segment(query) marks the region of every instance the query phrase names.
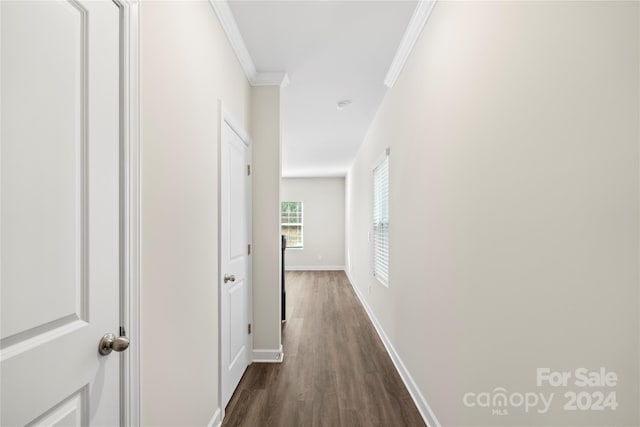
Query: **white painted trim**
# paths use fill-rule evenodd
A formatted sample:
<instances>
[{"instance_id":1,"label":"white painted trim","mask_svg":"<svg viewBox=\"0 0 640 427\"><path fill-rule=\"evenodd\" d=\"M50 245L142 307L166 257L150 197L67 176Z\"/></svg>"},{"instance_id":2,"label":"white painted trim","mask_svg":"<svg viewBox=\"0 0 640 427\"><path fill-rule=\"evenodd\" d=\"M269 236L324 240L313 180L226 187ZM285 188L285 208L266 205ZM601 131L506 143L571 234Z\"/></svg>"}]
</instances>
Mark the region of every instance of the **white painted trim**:
<instances>
[{"instance_id":1,"label":"white painted trim","mask_svg":"<svg viewBox=\"0 0 640 427\"><path fill-rule=\"evenodd\" d=\"M426 424L431 427L441 427L441 425L430 407L398 354L379 323L372 310L355 284L355 282L347 270L345 271L350 283L376 330L406 387L409 392L421 415Z\"/></svg>"},{"instance_id":2,"label":"white painted trim","mask_svg":"<svg viewBox=\"0 0 640 427\"><path fill-rule=\"evenodd\" d=\"M238 27L235 19L227 1L217 0L210 0L210 4L215 12L226 35L247 78L250 79L258 73Z\"/></svg>"},{"instance_id":3,"label":"white painted trim","mask_svg":"<svg viewBox=\"0 0 640 427\"><path fill-rule=\"evenodd\" d=\"M218 219L217 230L218 249L217 264L218 270L220 270L222 261L221 254L221 187L221 161L222 151L223 129L225 117L223 102L219 98L218 103L218 128L217 155L218 159L217 166L217 174L216 197ZM225 418L225 406L223 402L222 378L223 374L222 357L222 315L221 311L222 297L220 278L220 271L218 271L218 276L214 282L217 286L218 300L218 354L218 410L221 411L220 416L221 420Z\"/></svg>"},{"instance_id":4,"label":"white painted trim","mask_svg":"<svg viewBox=\"0 0 640 427\"><path fill-rule=\"evenodd\" d=\"M221 411L219 407L215 412L212 418L207 425L207 427L220 427L222 423L221 415Z\"/></svg>"},{"instance_id":5,"label":"white painted trim","mask_svg":"<svg viewBox=\"0 0 640 427\"><path fill-rule=\"evenodd\" d=\"M253 363L282 363L284 356L283 347L281 344L279 349L271 349L253 350Z\"/></svg>"},{"instance_id":6,"label":"white painted trim","mask_svg":"<svg viewBox=\"0 0 640 427\"><path fill-rule=\"evenodd\" d=\"M141 246L141 196L140 133L141 129L140 118L140 17L138 0L120 0L119 4L124 8L120 24L123 31L122 49L123 59L122 73L123 81L123 139L124 145L122 154L124 166L123 175L124 187L123 204L124 238L123 259L124 269L123 310L121 321L130 340L130 345L126 352L119 354L123 368L121 372L121 426L141 426L140 412L141 390L141 342L140 327L141 305L140 280L141 262L140 250Z\"/></svg>"},{"instance_id":7,"label":"white painted trim","mask_svg":"<svg viewBox=\"0 0 640 427\"><path fill-rule=\"evenodd\" d=\"M400 74L404 67L406 62L412 51L416 42L420 35L435 5L437 0L420 0L411 18L385 78L384 83L389 88L393 87Z\"/></svg>"},{"instance_id":8,"label":"white painted trim","mask_svg":"<svg viewBox=\"0 0 640 427\"><path fill-rule=\"evenodd\" d=\"M289 79L286 72L261 72L257 70L245 43L238 26L227 0L208 0L212 7L241 66L251 86L277 86L284 87L288 85Z\"/></svg>"},{"instance_id":9,"label":"white painted trim","mask_svg":"<svg viewBox=\"0 0 640 427\"><path fill-rule=\"evenodd\" d=\"M287 73L281 72L257 72L250 81L252 86L276 86L285 87L290 83L289 78Z\"/></svg>"},{"instance_id":10,"label":"white painted trim","mask_svg":"<svg viewBox=\"0 0 640 427\"><path fill-rule=\"evenodd\" d=\"M345 266L285 266L285 271L341 271L345 270Z\"/></svg>"},{"instance_id":11,"label":"white painted trim","mask_svg":"<svg viewBox=\"0 0 640 427\"><path fill-rule=\"evenodd\" d=\"M313 172L308 174L301 172L294 172L290 173L284 172L283 171L282 176L283 179L296 178L346 178L348 172L333 172L319 173Z\"/></svg>"}]
</instances>

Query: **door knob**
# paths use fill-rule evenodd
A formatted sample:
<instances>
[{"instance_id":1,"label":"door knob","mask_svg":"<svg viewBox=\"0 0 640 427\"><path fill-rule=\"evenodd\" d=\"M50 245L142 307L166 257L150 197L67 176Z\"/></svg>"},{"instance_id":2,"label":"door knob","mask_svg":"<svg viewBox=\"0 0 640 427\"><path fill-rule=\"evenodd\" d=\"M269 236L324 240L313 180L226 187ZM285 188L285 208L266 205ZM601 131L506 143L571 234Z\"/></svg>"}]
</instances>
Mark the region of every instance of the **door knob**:
<instances>
[{"instance_id":1,"label":"door knob","mask_svg":"<svg viewBox=\"0 0 640 427\"><path fill-rule=\"evenodd\" d=\"M230 281L233 282L235 282L235 275L225 274L224 279L224 283L226 283Z\"/></svg>"},{"instance_id":2,"label":"door knob","mask_svg":"<svg viewBox=\"0 0 640 427\"><path fill-rule=\"evenodd\" d=\"M125 336L120 336L116 337L113 333L106 333L102 338L99 343L99 353L102 355L109 355L112 351L121 352L127 349L129 345L129 339Z\"/></svg>"}]
</instances>

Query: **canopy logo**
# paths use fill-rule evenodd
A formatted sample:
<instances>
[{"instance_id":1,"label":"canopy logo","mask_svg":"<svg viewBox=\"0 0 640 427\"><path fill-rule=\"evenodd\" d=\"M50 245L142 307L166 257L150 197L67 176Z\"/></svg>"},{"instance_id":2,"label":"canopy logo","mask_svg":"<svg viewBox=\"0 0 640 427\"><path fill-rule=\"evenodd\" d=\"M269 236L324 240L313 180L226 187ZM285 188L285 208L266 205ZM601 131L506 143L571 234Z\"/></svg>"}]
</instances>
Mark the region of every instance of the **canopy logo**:
<instances>
[{"instance_id":1,"label":"canopy logo","mask_svg":"<svg viewBox=\"0 0 640 427\"><path fill-rule=\"evenodd\" d=\"M476 393L470 392L465 394L463 398L464 405L468 407L475 407L490 408L493 415L508 415L508 408L523 408L526 413L532 410L536 410L537 412L542 414L546 413L549 409L553 400L554 392L547 395L543 393L531 392L522 393L518 392L509 393L504 387L496 387L493 391Z\"/></svg>"}]
</instances>

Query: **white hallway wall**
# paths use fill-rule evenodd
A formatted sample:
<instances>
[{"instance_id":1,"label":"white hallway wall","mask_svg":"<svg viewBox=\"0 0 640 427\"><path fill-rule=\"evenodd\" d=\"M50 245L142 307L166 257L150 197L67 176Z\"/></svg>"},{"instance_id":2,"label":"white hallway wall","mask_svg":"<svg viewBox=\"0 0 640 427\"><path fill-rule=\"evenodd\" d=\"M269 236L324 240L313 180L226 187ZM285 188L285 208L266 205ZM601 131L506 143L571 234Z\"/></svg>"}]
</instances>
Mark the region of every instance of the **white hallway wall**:
<instances>
[{"instance_id":1,"label":"white hallway wall","mask_svg":"<svg viewBox=\"0 0 640 427\"><path fill-rule=\"evenodd\" d=\"M280 86L252 87L251 94L251 116L253 143L252 176L253 208L253 244L252 248L253 276L253 343L255 358L262 360L272 360L279 357L281 341L280 298L280 241L279 204L281 165L280 148L281 144L280 117Z\"/></svg>"},{"instance_id":2,"label":"white hallway wall","mask_svg":"<svg viewBox=\"0 0 640 427\"><path fill-rule=\"evenodd\" d=\"M218 400L218 293L217 289L218 229L217 190L218 98L222 100L235 118L248 130L249 120L250 88L210 5L205 1L144 1L141 6L142 168L142 345L141 419L143 425L206 425L214 415ZM180 345L167 344L168 337L180 337Z\"/></svg>"},{"instance_id":3,"label":"white hallway wall","mask_svg":"<svg viewBox=\"0 0 640 427\"><path fill-rule=\"evenodd\" d=\"M235 119L251 134L254 142L254 177L262 180L254 185L262 197L253 203L259 208L271 208L271 216L253 225L253 233L258 243L253 252L254 267L259 277L254 280L254 347L259 348L278 348L280 340L279 301L279 236L278 193L280 171L279 148L279 87L251 88L208 1L143 1L141 8L142 211L141 416L143 425L208 425L218 408L218 197L218 98ZM166 341L172 337L179 337L179 345L172 345Z\"/></svg>"},{"instance_id":4,"label":"white hallway wall","mask_svg":"<svg viewBox=\"0 0 640 427\"><path fill-rule=\"evenodd\" d=\"M285 261L287 269L320 269L324 268L339 269L344 268L345 262L344 228L345 224L345 178L283 178L281 185L281 201L303 201L303 219L304 249L290 249L286 251Z\"/></svg>"},{"instance_id":5,"label":"white hallway wall","mask_svg":"<svg viewBox=\"0 0 640 427\"><path fill-rule=\"evenodd\" d=\"M635 2L449 2L438 2L396 85L388 93L347 176L347 246L352 278L442 425L638 425L639 297L638 293L639 173L639 4ZM619 380L616 390L619 405L616 411L564 411L564 392L584 390L576 387L554 389L536 386L536 367L570 371L580 367L596 369L602 366L617 373ZM370 245L367 240L371 215L371 170L386 146L390 146L390 287L382 287L372 278ZM556 392L555 400L547 415L510 407L508 416L491 416L491 408L467 408L462 401L464 393L490 391L503 386L510 392Z\"/></svg>"}]
</instances>

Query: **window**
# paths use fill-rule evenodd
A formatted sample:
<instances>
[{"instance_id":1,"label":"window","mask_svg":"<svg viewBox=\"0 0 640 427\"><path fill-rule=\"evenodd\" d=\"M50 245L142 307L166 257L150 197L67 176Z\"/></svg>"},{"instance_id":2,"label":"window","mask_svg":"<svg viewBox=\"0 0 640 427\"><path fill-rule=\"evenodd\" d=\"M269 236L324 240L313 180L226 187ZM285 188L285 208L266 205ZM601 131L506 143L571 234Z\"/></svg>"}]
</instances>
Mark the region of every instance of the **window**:
<instances>
[{"instance_id":1,"label":"window","mask_svg":"<svg viewBox=\"0 0 640 427\"><path fill-rule=\"evenodd\" d=\"M384 158L375 168L373 172L373 275L383 284L388 285L389 275L389 159L387 150Z\"/></svg>"},{"instance_id":2,"label":"window","mask_svg":"<svg viewBox=\"0 0 640 427\"><path fill-rule=\"evenodd\" d=\"M282 233L286 236L287 242L287 247L292 248L303 248L303 207L302 202L295 202L288 201L284 202L281 202L281 225Z\"/></svg>"}]
</instances>

